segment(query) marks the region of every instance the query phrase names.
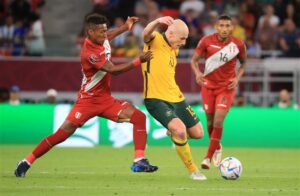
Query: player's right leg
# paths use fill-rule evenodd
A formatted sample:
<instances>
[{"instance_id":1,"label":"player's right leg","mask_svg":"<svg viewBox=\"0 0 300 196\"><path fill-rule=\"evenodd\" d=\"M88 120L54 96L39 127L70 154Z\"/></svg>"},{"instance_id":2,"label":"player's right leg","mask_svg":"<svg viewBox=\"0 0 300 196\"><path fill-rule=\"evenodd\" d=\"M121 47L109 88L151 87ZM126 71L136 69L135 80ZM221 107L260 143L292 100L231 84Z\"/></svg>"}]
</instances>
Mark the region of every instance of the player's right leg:
<instances>
[{"instance_id":1,"label":"player's right leg","mask_svg":"<svg viewBox=\"0 0 300 196\"><path fill-rule=\"evenodd\" d=\"M171 103L156 99L145 99L145 105L149 113L166 128L171 131L171 139L175 145L175 149L177 153L181 159L188 170L191 176L190 177L195 180L203 180L207 178L200 172L199 172L198 168L194 162L192 156L191 152L190 147L187 141L187 133L185 124L181 120L176 114L174 110L175 106Z\"/></svg>"},{"instance_id":2,"label":"player's right leg","mask_svg":"<svg viewBox=\"0 0 300 196\"><path fill-rule=\"evenodd\" d=\"M207 178L200 172L193 159L191 152L190 147L187 141L187 135L186 128L183 122L178 118L173 118L168 124L168 128L172 133L172 138L174 145L175 143L175 148L179 156L185 165L188 170L190 174L191 179L196 180L206 180Z\"/></svg>"},{"instance_id":3,"label":"player's right leg","mask_svg":"<svg viewBox=\"0 0 300 196\"><path fill-rule=\"evenodd\" d=\"M27 155L27 157L19 162L15 170L15 176L18 177L24 177L27 171L34 162L37 159L42 156L46 153L53 147L58 144L64 141L71 135L74 133L77 127L67 120L65 120L61 127L54 133L48 136L41 141L30 154Z\"/></svg>"}]
</instances>

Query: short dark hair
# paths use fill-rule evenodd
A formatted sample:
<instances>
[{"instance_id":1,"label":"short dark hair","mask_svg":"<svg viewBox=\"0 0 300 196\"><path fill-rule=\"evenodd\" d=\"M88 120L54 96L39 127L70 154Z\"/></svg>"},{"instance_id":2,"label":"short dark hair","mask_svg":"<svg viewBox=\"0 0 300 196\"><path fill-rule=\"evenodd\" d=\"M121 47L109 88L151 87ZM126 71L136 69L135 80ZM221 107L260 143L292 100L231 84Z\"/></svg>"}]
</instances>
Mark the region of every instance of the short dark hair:
<instances>
[{"instance_id":1,"label":"short dark hair","mask_svg":"<svg viewBox=\"0 0 300 196\"><path fill-rule=\"evenodd\" d=\"M106 17L102 15L95 13L91 13L93 14L88 14L85 18L85 22L86 26L94 25L103 24L107 24L108 21Z\"/></svg>"},{"instance_id":2,"label":"short dark hair","mask_svg":"<svg viewBox=\"0 0 300 196\"><path fill-rule=\"evenodd\" d=\"M218 19L219 20L230 20L231 21L232 20L231 16L224 14L223 14L219 16Z\"/></svg>"}]
</instances>

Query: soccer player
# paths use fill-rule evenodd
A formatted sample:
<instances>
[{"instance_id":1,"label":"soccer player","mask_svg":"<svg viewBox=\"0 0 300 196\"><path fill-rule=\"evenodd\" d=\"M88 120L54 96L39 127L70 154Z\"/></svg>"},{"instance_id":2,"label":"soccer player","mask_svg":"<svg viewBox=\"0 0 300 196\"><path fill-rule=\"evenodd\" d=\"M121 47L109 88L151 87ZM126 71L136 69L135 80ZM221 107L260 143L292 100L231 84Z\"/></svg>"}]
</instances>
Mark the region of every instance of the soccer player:
<instances>
[{"instance_id":1,"label":"soccer player","mask_svg":"<svg viewBox=\"0 0 300 196\"><path fill-rule=\"evenodd\" d=\"M145 53L131 62L122 64L115 66L110 60L110 46L108 40L130 28L137 19L128 17L126 24L126 29L124 26L117 29L111 33L107 32L107 21L104 16L97 14L92 14L86 17L85 26L87 35L81 51L81 62L83 74L82 84L75 104L66 119L58 130L53 134L43 139L36 147L25 159L19 162L15 171L16 177L24 177L27 171L34 162L37 159L46 153L54 146L64 141L74 133L78 127L82 126L87 121L93 117L98 116L106 118L116 122L129 122L133 124L133 138L135 147L134 160L131 170L135 172L155 172L159 167L151 165L145 157L144 153L147 139L146 126L146 118L144 114L128 102L116 99L111 96L110 87L111 75L116 75L130 70L144 62L152 58L151 52Z\"/></svg>"},{"instance_id":2,"label":"soccer player","mask_svg":"<svg viewBox=\"0 0 300 196\"><path fill-rule=\"evenodd\" d=\"M190 147L187 141L187 137L198 139L203 137L203 128L192 108L186 103L183 95L175 81L175 73L177 62L176 58L180 47L184 45L188 36L189 31L187 26L183 21L178 19L174 20L172 17L166 16L157 19L149 23L145 28L143 33L144 39L144 51L153 51L153 58L147 62L142 64L142 69L144 80L144 102L148 112L166 128L171 138L175 145L175 149L190 173L190 177L195 180L206 180L206 178L199 170L193 160ZM154 30L161 25L168 26L166 32L160 33Z\"/></svg>"},{"instance_id":3,"label":"soccer player","mask_svg":"<svg viewBox=\"0 0 300 196\"><path fill-rule=\"evenodd\" d=\"M223 127L223 123L227 113L232 103L234 96L236 87L240 79L244 72L244 68L246 60L246 48L244 42L233 37L231 35L233 28L231 16L221 15L218 19L215 25L216 33L203 37L199 42L195 50L195 52L191 60L191 65L197 83L202 86L202 95L203 107L206 114L207 122L207 128L210 139L208 150L204 160L202 161L201 166L204 169L209 169L212 158L216 167L220 164L222 149L220 142L222 135ZM203 74L198 67L198 63L201 58L205 58L205 69ZM240 62L240 66L236 74L235 70L237 58Z\"/></svg>"}]
</instances>

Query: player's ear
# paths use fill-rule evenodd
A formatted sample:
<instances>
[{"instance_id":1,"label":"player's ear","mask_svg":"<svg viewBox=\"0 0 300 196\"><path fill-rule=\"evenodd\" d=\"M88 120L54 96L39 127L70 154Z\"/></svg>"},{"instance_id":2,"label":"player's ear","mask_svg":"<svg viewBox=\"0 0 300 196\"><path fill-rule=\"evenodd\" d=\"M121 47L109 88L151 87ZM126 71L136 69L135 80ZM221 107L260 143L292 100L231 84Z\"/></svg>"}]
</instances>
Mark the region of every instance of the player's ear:
<instances>
[{"instance_id":1,"label":"player's ear","mask_svg":"<svg viewBox=\"0 0 300 196\"><path fill-rule=\"evenodd\" d=\"M94 32L90 27L87 31L88 36L94 35L93 34Z\"/></svg>"}]
</instances>

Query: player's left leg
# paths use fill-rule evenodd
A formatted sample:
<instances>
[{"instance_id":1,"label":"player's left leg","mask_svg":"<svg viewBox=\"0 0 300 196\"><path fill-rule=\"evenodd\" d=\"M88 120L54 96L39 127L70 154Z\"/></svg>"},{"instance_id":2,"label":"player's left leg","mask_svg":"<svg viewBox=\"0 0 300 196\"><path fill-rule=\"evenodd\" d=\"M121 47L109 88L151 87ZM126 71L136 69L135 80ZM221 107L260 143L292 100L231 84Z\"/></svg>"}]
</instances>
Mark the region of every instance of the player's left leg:
<instances>
[{"instance_id":1,"label":"player's left leg","mask_svg":"<svg viewBox=\"0 0 300 196\"><path fill-rule=\"evenodd\" d=\"M77 128L76 126L75 126L67 120L65 120L61 127L54 133L41 140L39 144L35 147L33 151L26 156L25 159L21 160L17 165L16 169L15 170L15 176L18 177L25 177L25 175L27 171L34 162L35 160L39 158L45 154L56 145L64 141L73 133L74 133Z\"/></svg>"},{"instance_id":2,"label":"player's left leg","mask_svg":"<svg viewBox=\"0 0 300 196\"><path fill-rule=\"evenodd\" d=\"M214 115L216 114L212 113L206 113L207 125L207 129L209 136L209 140L211 137L211 135L213 131ZM214 163L214 164L217 168L219 162L221 161L222 155L222 147L221 142L217 149L214 153L212 159ZM204 166L205 167L209 167L209 166L209 161L205 160L203 164L208 164L208 165Z\"/></svg>"},{"instance_id":3,"label":"player's left leg","mask_svg":"<svg viewBox=\"0 0 300 196\"><path fill-rule=\"evenodd\" d=\"M144 113L137 109L129 103L122 100L118 100L112 98L113 104L101 115L107 118L117 122L129 122L133 124L133 131L134 155L134 162L131 168L133 172L152 172L156 171L159 167L151 165L145 157L145 150L147 141L146 122L146 117Z\"/></svg>"},{"instance_id":4,"label":"player's left leg","mask_svg":"<svg viewBox=\"0 0 300 196\"><path fill-rule=\"evenodd\" d=\"M44 155L56 145L64 141L69 137L75 132L77 128L84 124L84 123L95 115L95 109L94 105L89 104L80 102L76 102L66 119L57 131L41 140L39 144L34 148L32 152L28 154L25 158L19 162L15 171L16 177L24 177L27 171L34 162L37 159Z\"/></svg>"}]
</instances>

